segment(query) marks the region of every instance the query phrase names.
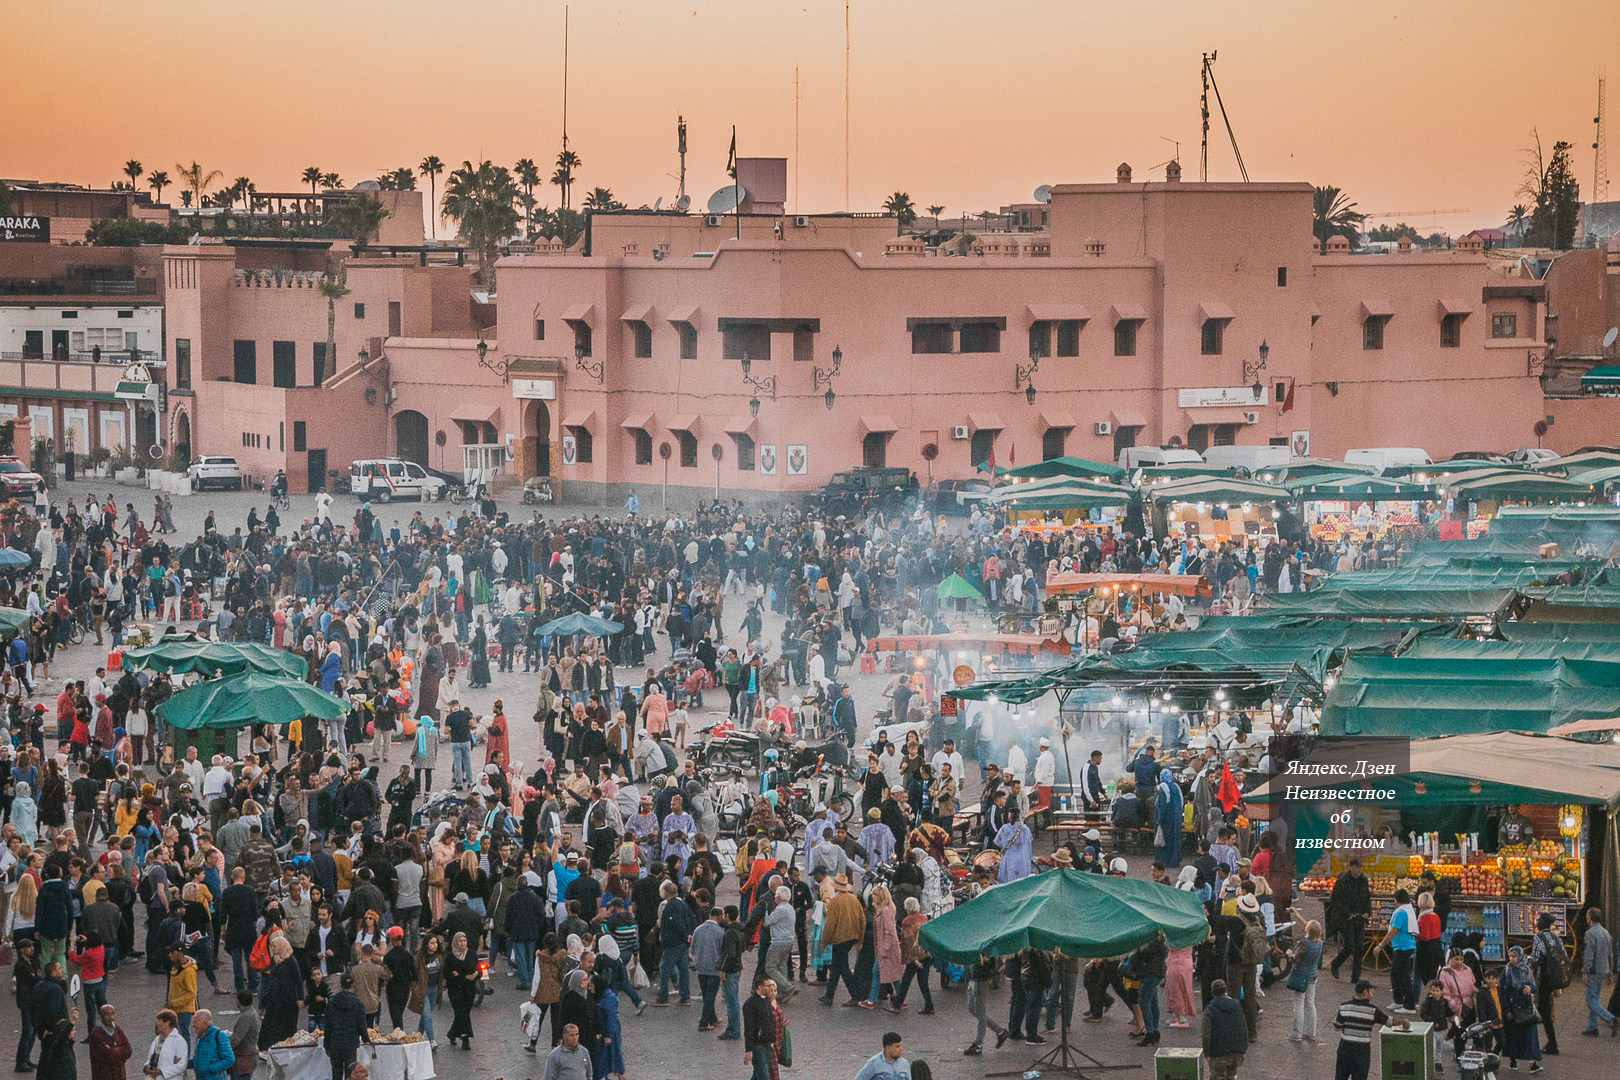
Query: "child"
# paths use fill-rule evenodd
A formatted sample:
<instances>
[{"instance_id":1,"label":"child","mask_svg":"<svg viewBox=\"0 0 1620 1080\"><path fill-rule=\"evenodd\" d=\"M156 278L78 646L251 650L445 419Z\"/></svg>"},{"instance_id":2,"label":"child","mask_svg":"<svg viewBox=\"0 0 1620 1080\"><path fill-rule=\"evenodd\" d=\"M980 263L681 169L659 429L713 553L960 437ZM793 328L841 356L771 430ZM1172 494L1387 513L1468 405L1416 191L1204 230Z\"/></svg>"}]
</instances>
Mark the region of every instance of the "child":
<instances>
[{"instance_id":1,"label":"child","mask_svg":"<svg viewBox=\"0 0 1620 1080\"><path fill-rule=\"evenodd\" d=\"M1419 1018L1432 1024L1433 1053L1436 1064L1440 1061L1442 1047L1446 1038L1459 1019L1455 1010L1445 997L1443 983L1437 978L1427 983L1427 996L1422 999L1419 1008Z\"/></svg>"},{"instance_id":2,"label":"child","mask_svg":"<svg viewBox=\"0 0 1620 1080\"><path fill-rule=\"evenodd\" d=\"M1499 987L1499 973L1495 970L1486 970L1475 1001L1476 1023L1489 1025L1488 1032L1480 1049L1493 1053L1501 1053L1504 1024L1503 998Z\"/></svg>"}]
</instances>

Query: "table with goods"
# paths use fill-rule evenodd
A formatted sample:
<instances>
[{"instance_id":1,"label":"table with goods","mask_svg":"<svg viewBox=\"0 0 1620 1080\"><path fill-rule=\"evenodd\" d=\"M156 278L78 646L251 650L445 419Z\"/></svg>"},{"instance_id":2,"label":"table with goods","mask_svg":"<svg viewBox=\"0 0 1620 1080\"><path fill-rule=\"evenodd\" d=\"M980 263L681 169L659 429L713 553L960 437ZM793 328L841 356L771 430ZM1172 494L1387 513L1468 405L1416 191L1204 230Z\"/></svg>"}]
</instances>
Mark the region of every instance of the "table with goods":
<instances>
[{"instance_id":1,"label":"table with goods","mask_svg":"<svg viewBox=\"0 0 1620 1080\"><path fill-rule=\"evenodd\" d=\"M397 1029L391 1033L369 1031L372 1043L359 1046L356 1060L367 1064L372 1080L434 1080L436 1074L431 1044L419 1033L406 1033ZM270 1047L267 1053L272 1080L329 1080L331 1069L324 1045L323 1033L318 1029L312 1032L300 1032Z\"/></svg>"}]
</instances>

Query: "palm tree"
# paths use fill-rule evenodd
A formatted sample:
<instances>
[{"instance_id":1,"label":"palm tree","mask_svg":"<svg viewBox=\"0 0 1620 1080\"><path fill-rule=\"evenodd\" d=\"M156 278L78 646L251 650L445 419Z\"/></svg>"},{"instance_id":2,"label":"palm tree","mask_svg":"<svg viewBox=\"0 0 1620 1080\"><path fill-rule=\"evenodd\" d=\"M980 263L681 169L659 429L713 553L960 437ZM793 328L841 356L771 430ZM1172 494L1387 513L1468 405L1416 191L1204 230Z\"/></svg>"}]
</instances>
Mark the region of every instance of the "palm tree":
<instances>
[{"instance_id":1,"label":"palm tree","mask_svg":"<svg viewBox=\"0 0 1620 1080\"><path fill-rule=\"evenodd\" d=\"M584 208L588 210L603 211L622 209L624 204L615 199L610 189L600 186L593 189L586 197L584 201Z\"/></svg>"},{"instance_id":2,"label":"palm tree","mask_svg":"<svg viewBox=\"0 0 1620 1080\"><path fill-rule=\"evenodd\" d=\"M301 176L301 181L310 185L312 195L316 193L317 186L325 175L319 167L315 166L310 166L305 169Z\"/></svg>"},{"instance_id":3,"label":"palm tree","mask_svg":"<svg viewBox=\"0 0 1620 1080\"><path fill-rule=\"evenodd\" d=\"M534 188L541 183L541 175L535 161L529 158L521 158L514 167L514 177L523 188L524 196L522 201L526 212L526 234L531 237L534 235L533 211L536 205L533 195Z\"/></svg>"},{"instance_id":4,"label":"palm tree","mask_svg":"<svg viewBox=\"0 0 1620 1080\"><path fill-rule=\"evenodd\" d=\"M385 172L377 177L375 182L378 184L380 189L387 191L397 190L397 182L396 178L392 172Z\"/></svg>"},{"instance_id":5,"label":"palm tree","mask_svg":"<svg viewBox=\"0 0 1620 1080\"><path fill-rule=\"evenodd\" d=\"M897 219L897 235L901 234L917 217L916 209L909 194L898 190L883 202L883 209L886 213L895 215Z\"/></svg>"},{"instance_id":6,"label":"palm tree","mask_svg":"<svg viewBox=\"0 0 1620 1080\"><path fill-rule=\"evenodd\" d=\"M257 189L254 184L248 177L237 177L232 186L233 194L242 201L244 209L251 209L251 198Z\"/></svg>"},{"instance_id":7,"label":"palm tree","mask_svg":"<svg viewBox=\"0 0 1620 1080\"><path fill-rule=\"evenodd\" d=\"M161 202L162 190L171 183L167 172L159 170L149 174L147 179L148 185L153 189L155 202Z\"/></svg>"},{"instance_id":8,"label":"palm tree","mask_svg":"<svg viewBox=\"0 0 1620 1080\"><path fill-rule=\"evenodd\" d=\"M566 149L560 152L556 160L557 169L552 178L552 183L560 187L562 192L562 209L568 209L571 205L571 191L574 173L582 164L581 160L575 152Z\"/></svg>"},{"instance_id":9,"label":"palm tree","mask_svg":"<svg viewBox=\"0 0 1620 1080\"><path fill-rule=\"evenodd\" d=\"M340 175L335 172L328 172L322 174L320 178L320 182L323 189L328 190L340 189L344 186Z\"/></svg>"},{"instance_id":10,"label":"palm tree","mask_svg":"<svg viewBox=\"0 0 1620 1080\"><path fill-rule=\"evenodd\" d=\"M388 213L379 200L368 195L345 200L338 208L331 218L332 225L339 235L357 242L364 241L372 236Z\"/></svg>"},{"instance_id":11,"label":"palm tree","mask_svg":"<svg viewBox=\"0 0 1620 1080\"><path fill-rule=\"evenodd\" d=\"M1526 228L1525 223L1530 214L1529 208L1522 204L1517 204L1510 210L1509 223L1510 231L1515 232L1522 238Z\"/></svg>"},{"instance_id":12,"label":"palm tree","mask_svg":"<svg viewBox=\"0 0 1620 1080\"><path fill-rule=\"evenodd\" d=\"M203 203L203 196L207 188L224 176L220 170L212 170L205 173L202 167L194 160L189 167L177 164L176 168L182 182L191 193L193 205L200 207Z\"/></svg>"},{"instance_id":13,"label":"palm tree","mask_svg":"<svg viewBox=\"0 0 1620 1080\"><path fill-rule=\"evenodd\" d=\"M486 160L475 166L468 160L447 179L444 207L445 216L456 222L463 241L476 250L478 259L477 279L488 286L494 261L501 243L511 238L519 222L517 207L519 191L510 171Z\"/></svg>"},{"instance_id":14,"label":"palm tree","mask_svg":"<svg viewBox=\"0 0 1620 1080\"><path fill-rule=\"evenodd\" d=\"M1320 252L1325 253L1328 239L1335 236L1343 236L1353 245L1359 240L1360 226L1366 216L1354 210L1357 204L1349 200L1337 186L1315 187L1313 202L1313 232L1318 242Z\"/></svg>"},{"instance_id":15,"label":"palm tree","mask_svg":"<svg viewBox=\"0 0 1620 1080\"><path fill-rule=\"evenodd\" d=\"M439 215L439 210L435 195L435 178L444 172L444 163L435 155L429 155L423 159L418 168L421 175L428 178L430 186L430 238L436 237L436 225Z\"/></svg>"},{"instance_id":16,"label":"palm tree","mask_svg":"<svg viewBox=\"0 0 1620 1080\"><path fill-rule=\"evenodd\" d=\"M390 175L398 191L415 190L416 182L414 173L409 166L397 167Z\"/></svg>"},{"instance_id":17,"label":"palm tree","mask_svg":"<svg viewBox=\"0 0 1620 1080\"><path fill-rule=\"evenodd\" d=\"M945 208L943 205L937 204L928 206L927 210L930 216L935 219L936 225Z\"/></svg>"},{"instance_id":18,"label":"palm tree","mask_svg":"<svg viewBox=\"0 0 1620 1080\"><path fill-rule=\"evenodd\" d=\"M317 372L316 385L323 383L328 373L336 374L335 321L335 303L349 294L344 277L328 277L323 279L318 287L320 293L328 302L327 338L321 373Z\"/></svg>"},{"instance_id":19,"label":"palm tree","mask_svg":"<svg viewBox=\"0 0 1620 1080\"><path fill-rule=\"evenodd\" d=\"M128 176L130 180L130 190L135 191L135 185L139 178L144 172L144 166L137 160L131 159L126 162L123 170L124 174Z\"/></svg>"}]
</instances>

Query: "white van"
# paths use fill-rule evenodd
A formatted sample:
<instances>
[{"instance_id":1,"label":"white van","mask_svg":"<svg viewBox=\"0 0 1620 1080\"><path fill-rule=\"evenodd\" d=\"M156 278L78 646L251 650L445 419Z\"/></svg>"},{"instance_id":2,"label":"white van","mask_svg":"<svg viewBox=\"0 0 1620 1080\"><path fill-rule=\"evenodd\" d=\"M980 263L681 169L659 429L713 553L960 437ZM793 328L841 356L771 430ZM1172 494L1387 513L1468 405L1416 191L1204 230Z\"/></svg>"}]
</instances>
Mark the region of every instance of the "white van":
<instances>
[{"instance_id":1,"label":"white van","mask_svg":"<svg viewBox=\"0 0 1620 1080\"><path fill-rule=\"evenodd\" d=\"M1151 466L1180 464L1201 464L1204 460L1197 452L1186 448L1167 448L1147 446L1145 447L1128 447L1121 450L1118 459L1118 465L1129 470Z\"/></svg>"},{"instance_id":2,"label":"white van","mask_svg":"<svg viewBox=\"0 0 1620 1080\"><path fill-rule=\"evenodd\" d=\"M352 493L363 500L375 499L382 504L398 499L417 499L423 502L441 499L447 486L444 480L429 473L419 465L397 459L371 459L352 462L350 468L350 488Z\"/></svg>"},{"instance_id":3,"label":"white van","mask_svg":"<svg viewBox=\"0 0 1620 1080\"><path fill-rule=\"evenodd\" d=\"M1434 464L1432 459L1426 451L1416 448L1385 447L1354 449L1347 451L1344 456L1345 463L1372 467L1382 474L1394 468Z\"/></svg>"},{"instance_id":4,"label":"white van","mask_svg":"<svg viewBox=\"0 0 1620 1080\"><path fill-rule=\"evenodd\" d=\"M1288 445L1222 445L1208 447L1203 454L1204 461L1212 466L1243 468L1253 475L1268 470L1282 470L1292 458L1292 451Z\"/></svg>"}]
</instances>

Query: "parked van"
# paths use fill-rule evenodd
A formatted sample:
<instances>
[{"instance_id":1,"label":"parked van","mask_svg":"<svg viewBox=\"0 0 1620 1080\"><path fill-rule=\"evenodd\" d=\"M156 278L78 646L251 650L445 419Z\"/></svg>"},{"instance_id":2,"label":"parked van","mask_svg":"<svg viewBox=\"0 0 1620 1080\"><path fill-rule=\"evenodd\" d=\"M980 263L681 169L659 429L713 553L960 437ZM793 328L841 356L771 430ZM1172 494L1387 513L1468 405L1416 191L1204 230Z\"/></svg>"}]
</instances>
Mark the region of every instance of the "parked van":
<instances>
[{"instance_id":1,"label":"parked van","mask_svg":"<svg viewBox=\"0 0 1620 1080\"><path fill-rule=\"evenodd\" d=\"M1433 464L1432 459L1426 451L1416 448L1385 447L1353 449L1345 452L1344 459L1349 464L1370 466L1383 474L1394 468L1427 465Z\"/></svg>"},{"instance_id":2,"label":"parked van","mask_svg":"<svg viewBox=\"0 0 1620 1080\"><path fill-rule=\"evenodd\" d=\"M371 459L352 462L350 468L350 491L362 500L375 499L382 504L398 499L416 499L423 502L433 501L443 497L447 485L443 479L430 473L417 464L396 459Z\"/></svg>"},{"instance_id":3,"label":"parked van","mask_svg":"<svg viewBox=\"0 0 1620 1080\"><path fill-rule=\"evenodd\" d=\"M1120 466L1129 470L1150 466L1180 464L1201 464L1204 460L1197 452L1186 448L1168 448L1147 446L1123 448L1119 453L1118 462Z\"/></svg>"},{"instance_id":4,"label":"parked van","mask_svg":"<svg viewBox=\"0 0 1620 1080\"><path fill-rule=\"evenodd\" d=\"M1203 455L1204 461L1212 466L1242 468L1253 474L1268 470L1281 470L1292 458L1291 448L1286 445L1223 445L1207 447Z\"/></svg>"}]
</instances>

